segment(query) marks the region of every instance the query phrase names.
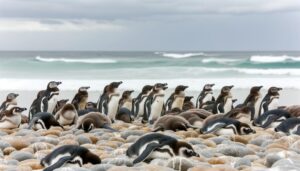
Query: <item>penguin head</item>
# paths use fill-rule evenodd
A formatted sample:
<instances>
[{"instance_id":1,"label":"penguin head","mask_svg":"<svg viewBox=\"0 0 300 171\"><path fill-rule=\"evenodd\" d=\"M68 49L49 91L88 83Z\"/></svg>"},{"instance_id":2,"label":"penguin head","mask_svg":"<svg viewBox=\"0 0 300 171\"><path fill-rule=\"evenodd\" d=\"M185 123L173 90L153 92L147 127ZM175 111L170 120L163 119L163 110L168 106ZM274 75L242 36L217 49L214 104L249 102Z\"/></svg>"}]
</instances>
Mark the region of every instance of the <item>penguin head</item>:
<instances>
[{"instance_id":1,"label":"penguin head","mask_svg":"<svg viewBox=\"0 0 300 171\"><path fill-rule=\"evenodd\" d=\"M256 131L251 128L248 124L242 123L241 124L240 131L242 135L248 135L246 134L256 133Z\"/></svg>"},{"instance_id":2,"label":"penguin head","mask_svg":"<svg viewBox=\"0 0 300 171\"><path fill-rule=\"evenodd\" d=\"M87 91L90 87L91 86L88 86L84 87L80 87L78 90L78 92L87 92Z\"/></svg>"},{"instance_id":3,"label":"penguin head","mask_svg":"<svg viewBox=\"0 0 300 171\"><path fill-rule=\"evenodd\" d=\"M153 90L157 91L161 90L165 90L169 87L166 86L169 84L165 83L156 83L153 88Z\"/></svg>"},{"instance_id":4,"label":"penguin head","mask_svg":"<svg viewBox=\"0 0 300 171\"><path fill-rule=\"evenodd\" d=\"M129 98L134 91L135 90L127 90L123 92L122 97L123 98Z\"/></svg>"},{"instance_id":5,"label":"penguin head","mask_svg":"<svg viewBox=\"0 0 300 171\"><path fill-rule=\"evenodd\" d=\"M10 93L7 95L6 101L12 101L16 100L16 99L19 95L20 94Z\"/></svg>"},{"instance_id":6,"label":"penguin head","mask_svg":"<svg viewBox=\"0 0 300 171\"><path fill-rule=\"evenodd\" d=\"M190 102L193 97L194 96L185 96L184 102Z\"/></svg>"},{"instance_id":7,"label":"penguin head","mask_svg":"<svg viewBox=\"0 0 300 171\"><path fill-rule=\"evenodd\" d=\"M84 120L82 124L82 128L85 132L89 132L90 131L93 129L94 129L94 123L93 125L94 121L90 118L88 118Z\"/></svg>"},{"instance_id":8,"label":"penguin head","mask_svg":"<svg viewBox=\"0 0 300 171\"><path fill-rule=\"evenodd\" d=\"M255 86L250 89L250 94L255 94L253 95L259 94L259 92L263 86Z\"/></svg>"},{"instance_id":9,"label":"penguin head","mask_svg":"<svg viewBox=\"0 0 300 171\"><path fill-rule=\"evenodd\" d=\"M178 94L188 88L188 86L180 85L178 85L175 89L175 93Z\"/></svg>"},{"instance_id":10,"label":"penguin head","mask_svg":"<svg viewBox=\"0 0 300 171\"><path fill-rule=\"evenodd\" d=\"M47 89L52 89L58 87L58 85L59 85L63 82L60 82L52 81L48 83Z\"/></svg>"},{"instance_id":11,"label":"penguin head","mask_svg":"<svg viewBox=\"0 0 300 171\"><path fill-rule=\"evenodd\" d=\"M153 88L153 86L151 85L145 85L142 90L142 94L148 94Z\"/></svg>"},{"instance_id":12,"label":"penguin head","mask_svg":"<svg viewBox=\"0 0 300 171\"><path fill-rule=\"evenodd\" d=\"M278 96L279 95L279 91L283 89L279 87L270 87L268 91L268 94L272 96Z\"/></svg>"},{"instance_id":13,"label":"penguin head","mask_svg":"<svg viewBox=\"0 0 300 171\"><path fill-rule=\"evenodd\" d=\"M87 102L86 105L86 109L93 109L97 108L97 104L93 102Z\"/></svg>"},{"instance_id":14,"label":"penguin head","mask_svg":"<svg viewBox=\"0 0 300 171\"><path fill-rule=\"evenodd\" d=\"M224 86L221 91L223 92L221 93L229 93L234 86L232 85L230 86Z\"/></svg>"},{"instance_id":15,"label":"penguin head","mask_svg":"<svg viewBox=\"0 0 300 171\"><path fill-rule=\"evenodd\" d=\"M176 153L180 156L189 158L190 157L199 157L199 154L195 152L193 148L189 143L183 141L179 141L176 143L175 152Z\"/></svg>"},{"instance_id":16,"label":"penguin head","mask_svg":"<svg viewBox=\"0 0 300 171\"><path fill-rule=\"evenodd\" d=\"M212 87L216 84L207 84L203 87L203 91L212 91Z\"/></svg>"},{"instance_id":17,"label":"penguin head","mask_svg":"<svg viewBox=\"0 0 300 171\"><path fill-rule=\"evenodd\" d=\"M14 107L12 108L11 109L12 113L15 114L20 114L24 111L28 109L19 107Z\"/></svg>"},{"instance_id":18,"label":"penguin head","mask_svg":"<svg viewBox=\"0 0 300 171\"><path fill-rule=\"evenodd\" d=\"M99 164L101 163L101 159L98 157L99 156L95 154L91 152L91 151L84 147L80 147L79 151L78 152L83 161L83 164L90 163L96 165L94 164ZM82 148L84 149L81 149Z\"/></svg>"},{"instance_id":19,"label":"penguin head","mask_svg":"<svg viewBox=\"0 0 300 171\"><path fill-rule=\"evenodd\" d=\"M117 88L124 82L120 81L118 82L114 82L110 83L110 86L113 88Z\"/></svg>"}]
</instances>

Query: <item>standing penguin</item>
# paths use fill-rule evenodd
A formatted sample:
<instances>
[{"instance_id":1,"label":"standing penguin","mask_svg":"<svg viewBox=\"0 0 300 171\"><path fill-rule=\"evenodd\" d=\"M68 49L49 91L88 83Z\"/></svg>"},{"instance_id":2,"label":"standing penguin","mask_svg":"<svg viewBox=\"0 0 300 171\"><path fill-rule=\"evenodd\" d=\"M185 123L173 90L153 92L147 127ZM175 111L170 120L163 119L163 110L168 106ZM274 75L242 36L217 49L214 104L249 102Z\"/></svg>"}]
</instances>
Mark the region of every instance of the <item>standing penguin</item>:
<instances>
[{"instance_id":1,"label":"standing penguin","mask_svg":"<svg viewBox=\"0 0 300 171\"><path fill-rule=\"evenodd\" d=\"M18 96L18 94L13 93L9 93L7 96L5 101L1 104L0 108L0 112L4 111L8 109L10 109L11 106L13 106L17 105L17 99L16 99Z\"/></svg>"},{"instance_id":2,"label":"standing penguin","mask_svg":"<svg viewBox=\"0 0 300 171\"><path fill-rule=\"evenodd\" d=\"M71 103L72 104L74 105L76 110L79 111L79 110L83 110L87 107L86 106L88 99L88 94L87 90L91 87L88 86L86 87L80 87L78 90L78 91L73 99Z\"/></svg>"},{"instance_id":3,"label":"standing penguin","mask_svg":"<svg viewBox=\"0 0 300 171\"><path fill-rule=\"evenodd\" d=\"M61 109L66 105L69 100L70 99L61 99L63 100L59 100L56 105L54 110L53 111L53 115L54 115Z\"/></svg>"},{"instance_id":4,"label":"standing penguin","mask_svg":"<svg viewBox=\"0 0 300 171\"><path fill-rule=\"evenodd\" d=\"M250 93L245 100L243 104L243 106L247 106L250 107L251 111L251 120L252 120L256 119L259 115L260 100L261 96L260 91L263 86L255 86L251 88Z\"/></svg>"},{"instance_id":5,"label":"standing penguin","mask_svg":"<svg viewBox=\"0 0 300 171\"><path fill-rule=\"evenodd\" d=\"M264 97L260 105L259 114L259 115L269 110L277 109L279 105L278 103L279 99L279 91L283 89L282 88L274 87L270 87L267 94Z\"/></svg>"},{"instance_id":6,"label":"standing penguin","mask_svg":"<svg viewBox=\"0 0 300 171\"><path fill-rule=\"evenodd\" d=\"M134 104L133 109L134 117L138 118L143 116L144 114L144 108L145 102L147 98L151 92L151 91L153 88L153 86L151 85L145 85L142 90L142 91L137 97L133 99L133 106Z\"/></svg>"},{"instance_id":7,"label":"standing penguin","mask_svg":"<svg viewBox=\"0 0 300 171\"><path fill-rule=\"evenodd\" d=\"M38 92L37 97L33 102L29 110L29 113L28 117L30 121L36 113L42 112L46 112L53 113L53 109L54 110L58 100L57 97L59 95L59 91L58 86L59 84L60 86L61 82L52 81L48 83L46 90L42 90Z\"/></svg>"},{"instance_id":8,"label":"standing penguin","mask_svg":"<svg viewBox=\"0 0 300 171\"><path fill-rule=\"evenodd\" d=\"M1 112L0 119L0 129L9 129L18 128L21 123L22 117L22 112L26 110L26 108L14 107L11 108L11 109Z\"/></svg>"},{"instance_id":9,"label":"standing penguin","mask_svg":"<svg viewBox=\"0 0 300 171\"><path fill-rule=\"evenodd\" d=\"M231 85L233 86L224 86L221 90L220 94L217 99L214 105L213 113L215 114L218 113L226 113L232 110L233 106L233 101L231 93L231 89L235 86Z\"/></svg>"},{"instance_id":10,"label":"standing penguin","mask_svg":"<svg viewBox=\"0 0 300 171\"><path fill-rule=\"evenodd\" d=\"M155 84L152 90L145 103L144 110L144 114L142 122L144 123L148 121L149 119L149 123L152 124L162 115L164 114L165 110L164 101L165 91L168 87L167 88L167 83L159 83Z\"/></svg>"},{"instance_id":11,"label":"standing penguin","mask_svg":"<svg viewBox=\"0 0 300 171\"><path fill-rule=\"evenodd\" d=\"M118 104L120 96L120 95L118 92L118 88L122 82L122 81L118 82L113 82L108 85L106 85L101 96L100 97L97 103L97 107L100 113L103 113L109 116L109 118L113 121L117 112L118 108Z\"/></svg>"},{"instance_id":12,"label":"standing penguin","mask_svg":"<svg viewBox=\"0 0 300 171\"><path fill-rule=\"evenodd\" d=\"M116 117L117 120L122 120L124 122L129 123L133 120L132 118L133 100L131 96L131 94L135 91L131 90L129 91L124 91L120 100L119 101L119 106L118 111Z\"/></svg>"},{"instance_id":13,"label":"standing penguin","mask_svg":"<svg viewBox=\"0 0 300 171\"><path fill-rule=\"evenodd\" d=\"M205 108L206 105L210 104L210 103L215 101L215 99L213 95L213 92L212 87L216 84L206 84L203 88L203 89L199 95L196 101L196 107L200 109L203 108Z\"/></svg>"},{"instance_id":14,"label":"standing penguin","mask_svg":"<svg viewBox=\"0 0 300 171\"><path fill-rule=\"evenodd\" d=\"M174 109L174 108L178 108L178 109L182 110L183 105L185 96L184 90L187 88L188 88L188 86L180 85L176 87L175 90L170 96L167 100L166 105L168 109L167 109L168 111Z\"/></svg>"}]
</instances>

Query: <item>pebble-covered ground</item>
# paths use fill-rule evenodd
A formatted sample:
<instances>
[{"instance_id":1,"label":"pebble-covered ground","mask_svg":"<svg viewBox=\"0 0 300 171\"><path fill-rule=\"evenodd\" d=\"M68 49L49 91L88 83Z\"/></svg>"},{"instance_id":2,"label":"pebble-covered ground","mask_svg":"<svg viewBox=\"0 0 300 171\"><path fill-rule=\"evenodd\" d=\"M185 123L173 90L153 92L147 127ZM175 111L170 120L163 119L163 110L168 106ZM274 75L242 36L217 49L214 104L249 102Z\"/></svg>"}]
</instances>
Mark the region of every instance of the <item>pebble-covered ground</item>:
<instances>
[{"instance_id":1,"label":"pebble-covered ground","mask_svg":"<svg viewBox=\"0 0 300 171\"><path fill-rule=\"evenodd\" d=\"M169 160L155 159L148 163L142 163L132 166L132 160L125 155L127 148L139 137L151 131L150 127L137 122L130 124L118 122L111 126L121 132L113 132L103 129L95 129L86 134L81 130L68 128L64 131L60 128L54 127L49 130L39 130L37 131L25 129L26 125L22 125L21 128L10 130L0 130L0 170L11 171L19 170L22 171L41 170L44 168L39 164L40 160L54 149L60 146L70 144L80 145L87 148L101 157L102 163L98 165L87 164L80 168L61 168L56 170L61 171L67 170L82 171L90 170L95 171L103 171L107 170L112 171L169 171L173 170L192 171L226 171L241 170L245 171L256 170L281 170L288 171L293 169L300 170L300 136L291 135L287 136L270 130L264 130L260 128L256 128L256 134L247 135L241 136L237 135L227 136L218 136L211 134L199 134L196 130L180 131L176 132L170 131L164 131L163 133L191 143L200 156L188 159L180 158L174 158Z\"/></svg>"}]
</instances>

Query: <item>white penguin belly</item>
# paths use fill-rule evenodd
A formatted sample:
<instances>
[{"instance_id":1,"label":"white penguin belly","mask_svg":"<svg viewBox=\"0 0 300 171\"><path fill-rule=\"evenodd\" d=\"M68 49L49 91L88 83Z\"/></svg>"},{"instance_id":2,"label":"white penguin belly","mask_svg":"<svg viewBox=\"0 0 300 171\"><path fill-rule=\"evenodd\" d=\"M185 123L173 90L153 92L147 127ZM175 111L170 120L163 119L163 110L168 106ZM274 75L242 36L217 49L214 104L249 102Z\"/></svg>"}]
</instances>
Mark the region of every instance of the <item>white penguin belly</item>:
<instances>
[{"instance_id":1,"label":"white penguin belly","mask_svg":"<svg viewBox=\"0 0 300 171\"><path fill-rule=\"evenodd\" d=\"M47 112L52 113L54 110L58 100L58 96L56 95L54 95L48 102L48 108Z\"/></svg>"},{"instance_id":2,"label":"white penguin belly","mask_svg":"<svg viewBox=\"0 0 300 171\"><path fill-rule=\"evenodd\" d=\"M66 153L64 154L60 154L58 155L49 162L51 163L45 163L43 164L47 167L52 165L56 163L62 158L67 156L71 156L71 154L70 153Z\"/></svg>"},{"instance_id":3,"label":"white penguin belly","mask_svg":"<svg viewBox=\"0 0 300 171\"><path fill-rule=\"evenodd\" d=\"M233 102L232 104L232 98L227 98L227 99L224 105L224 113L227 113L232 110L232 106Z\"/></svg>"},{"instance_id":4,"label":"white penguin belly","mask_svg":"<svg viewBox=\"0 0 300 171\"><path fill-rule=\"evenodd\" d=\"M17 128L21 123L21 116L19 115L14 115L10 117L6 117L6 115L2 120L1 122L0 120L0 128L4 128L9 129Z\"/></svg>"},{"instance_id":5,"label":"white penguin belly","mask_svg":"<svg viewBox=\"0 0 300 171\"><path fill-rule=\"evenodd\" d=\"M162 110L164 102L164 98L159 96L160 97L156 97L155 101L152 103L151 107L151 111L150 115L149 120L153 120L154 121L158 119L161 115Z\"/></svg>"},{"instance_id":6,"label":"white penguin belly","mask_svg":"<svg viewBox=\"0 0 300 171\"><path fill-rule=\"evenodd\" d=\"M115 119L116 114L118 109L119 96L112 96L108 104L108 117L111 119Z\"/></svg>"},{"instance_id":7,"label":"white penguin belly","mask_svg":"<svg viewBox=\"0 0 300 171\"><path fill-rule=\"evenodd\" d=\"M270 124L269 128L275 128L280 125L281 122L275 121L271 124Z\"/></svg>"},{"instance_id":8,"label":"white penguin belly","mask_svg":"<svg viewBox=\"0 0 300 171\"><path fill-rule=\"evenodd\" d=\"M205 103L209 101L212 101L212 94L211 93L207 93L209 94L205 94L207 95L203 98L202 103Z\"/></svg>"},{"instance_id":9,"label":"white penguin belly","mask_svg":"<svg viewBox=\"0 0 300 171\"><path fill-rule=\"evenodd\" d=\"M17 128L17 125L16 125L11 122L7 120L3 121L1 121L0 124L0 129L10 129Z\"/></svg>"},{"instance_id":10,"label":"white penguin belly","mask_svg":"<svg viewBox=\"0 0 300 171\"><path fill-rule=\"evenodd\" d=\"M254 117L254 119L258 118L259 112L260 104L259 100L257 100L254 106L255 110Z\"/></svg>"},{"instance_id":11,"label":"white penguin belly","mask_svg":"<svg viewBox=\"0 0 300 171\"><path fill-rule=\"evenodd\" d=\"M145 98L147 97L143 98L139 105L139 109L137 117L138 115L138 117L142 117L142 116L144 113L144 105L147 98Z\"/></svg>"},{"instance_id":12,"label":"white penguin belly","mask_svg":"<svg viewBox=\"0 0 300 171\"><path fill-rule=\"evenodd\" d=\"M235 133L232 128L223 128L221 129L217 131L216 130L216 134L220 136L221 135L234 135Z\"/></svg>"},{"instance_id":13,"label":"white penguin belly","mask_svg":"<svg viewBox=\"0 0 300 171\"><path fill-rule=\"evenodd\" d=\"M58 121L61 125L66 126L64 125L69 125L73 123L75 115L74 116L74 113L72 117L68 117L66 118L62 116L60 117Z\"/></svg>"},{"instance_id":14,"label":"white penguin belly","mask_svg":"<svg viewBox=\"0 0 300 171\"><path fill-rule=\"evenodd\" d=\"M182 110L182 108L184 101L184 97L179 97L175 98L175 99L172 104L171 109L178 108L181 110Z\"/></svg>"},{"instance_id":15,"label":"white penguin belly","mask_svg":"<svg viewBox=\"0 0 300 171\"><path fill-rule=\"evenodd\" d=\"M268 106L268 110L278 109L279 103L279 99L276 98L271 101L271 102Z\"/></svg>"},{"instance_id":16,"label":"white penguin belly","mask_svg":"<svg viewBox=\"0 0 300 171\"><path fill-rule=\"evenodd\" d=\"M126 108L131 111L132 109L132 103L127 101L123 104L122 108L123 107Z\"/></svg>"}]
</instances>

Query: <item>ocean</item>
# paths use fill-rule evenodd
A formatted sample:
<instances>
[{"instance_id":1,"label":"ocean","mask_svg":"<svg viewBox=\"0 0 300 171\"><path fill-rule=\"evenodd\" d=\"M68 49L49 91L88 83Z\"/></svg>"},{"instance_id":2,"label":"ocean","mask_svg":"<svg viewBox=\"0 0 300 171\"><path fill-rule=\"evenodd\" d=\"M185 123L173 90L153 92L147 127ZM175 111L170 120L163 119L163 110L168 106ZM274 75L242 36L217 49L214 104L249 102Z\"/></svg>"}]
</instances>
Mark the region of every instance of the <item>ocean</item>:
<instances>
[{"instance_id":1,"label":"ocean","mask_svg":"<svg viewBox=\"0 0 300 171\"><path fill-rule=\"evenodd\" d=\"M122 81L124 82L120 88L123 90L127 89L140 90L144 84L153 84L157 82L165 82L169 83L170 91L180 84L189 86L188 91L195 95L199 93L205 83L216 83L215 90L219 90L223 85L235 85L234 90L242 92L243 97L247 94L251 86L258 85L263 85L266 91L267 87L274 86L281 87L291 93L291 96L296 93L298 97L283 97L286 104L295 103L299 103L300 79L300 51L274 52L208 52L204 51L184 52L167 51L153 52L140 52L120 51L116 52L100 51L74 51L70 52L66 51L54 51L50 52L44 51L2 51L0 54L0 86L1 98L5 97L7 92L14 91L31 91L35 92L45 88L47 83L51 80L55 80L64 82L59 88L66 92L74 92L81 86L91 85L91 91L100 93L106 84L112 81Z\"/></svg>"}]
</instances>

